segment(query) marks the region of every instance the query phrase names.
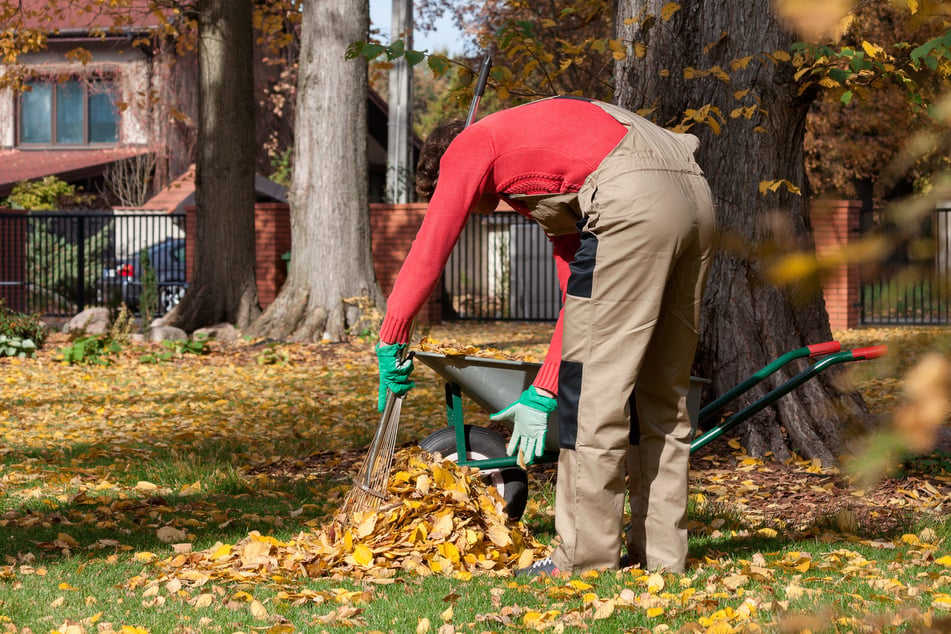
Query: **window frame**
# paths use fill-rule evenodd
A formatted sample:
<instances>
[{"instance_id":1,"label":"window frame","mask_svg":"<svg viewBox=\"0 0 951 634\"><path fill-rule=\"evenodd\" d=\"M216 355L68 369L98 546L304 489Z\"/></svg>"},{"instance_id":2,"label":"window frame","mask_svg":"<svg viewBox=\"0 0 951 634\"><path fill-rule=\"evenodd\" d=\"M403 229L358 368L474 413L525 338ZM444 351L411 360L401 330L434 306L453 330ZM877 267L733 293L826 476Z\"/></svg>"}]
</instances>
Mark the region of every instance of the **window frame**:
<instances>
[{"instance_id":1,"label":"window frame","mask_svg":"<svg viewBox=\"0 0 951 634\"><path fill-rule=\"evenodd\" d=\"M16 148L25 150L34 149L40 150L59 149L98 149L119 147L121 143L121 129L122 113L118 106L119 98L119 83L114 75L103 75L89 76L72 74L64 76L58 76L37 74L25 81L27 85L43 84L51 86L50 105L50 142L30 142L23 139L22 121L24 107L23 102L26 91L19 92L16 96L16 114L15 118L16 130ZM67 82L77 82L82 91L82 143L62 143L56 141L57 131L59 87ZM112 141L89 141L90 133L90 97L96 93L92 88L98 84L105 84L107 88L106 92L112 95L115 118L116 138Z\"/></svg>"}]
</instances>

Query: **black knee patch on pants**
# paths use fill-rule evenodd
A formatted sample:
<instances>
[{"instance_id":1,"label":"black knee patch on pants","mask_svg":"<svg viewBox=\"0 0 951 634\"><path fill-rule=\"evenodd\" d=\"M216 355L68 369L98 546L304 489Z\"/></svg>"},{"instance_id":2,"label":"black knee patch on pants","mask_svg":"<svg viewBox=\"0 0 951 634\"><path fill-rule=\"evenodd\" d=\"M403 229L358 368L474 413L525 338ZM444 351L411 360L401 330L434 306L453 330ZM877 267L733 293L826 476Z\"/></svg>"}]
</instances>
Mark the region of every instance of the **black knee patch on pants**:
<instances>
[{"instance_id":1,"label":"black knee patch on pants","mask_svg":"<svg viewBox=\"0 0 951 634\"><path fill-rule=\"evenodd\" d=\"M583 365L581 362L568 361L562 360L559 369L558 407L559 443L561 449L574 450L576 446L578 422L578 405L580 396Z\"/></svg>"},{"instance_id":2,"label":"black knee patch on pants","mask_svg":"<svg viewBox=\"0 0 951 634\"><path fill-rule=\"evenodd\" d=\"M567 294L575 297L586 298L591 298L592 294L593 276L596 260L598 244L598 237L582 230L580 244L573 261L569 264L570 274L566 288Z\"/></svg>"}]
</instances>

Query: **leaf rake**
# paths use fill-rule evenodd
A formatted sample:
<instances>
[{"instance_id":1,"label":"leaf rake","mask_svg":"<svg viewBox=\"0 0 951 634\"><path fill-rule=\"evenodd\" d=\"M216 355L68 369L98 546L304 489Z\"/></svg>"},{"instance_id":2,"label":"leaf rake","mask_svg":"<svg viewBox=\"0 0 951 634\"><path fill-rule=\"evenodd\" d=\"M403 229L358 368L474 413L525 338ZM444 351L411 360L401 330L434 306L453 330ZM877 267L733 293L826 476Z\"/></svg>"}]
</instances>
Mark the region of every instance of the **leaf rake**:
<instances>
[{"instance_id":1,"label":"leaf rake","mask_svg":"<svg viewBox=\"0 0 951 634\"><path fill-rule=\"evenodd\" d=\"M386 499L386 491L393 459L402 403L405 397L398 396L388 390L383 414L372 441L366 458L345 500L341 513L345 521L357 512L374 511L380 508Z\"/></svg>"},{"instance_id":2,"label":"leaf rake","mask_svg":"<svg viewBox=\"0 0 951 634\"><path fill-rule=\"evenodd\" d=\"M347 495L339 516L343 522L347 523L354 513L378 510L384 504L390 472L393 461L402 403L406 396L398 396L388 390L383 414L372 441L366 458ZM491 54L486 54L482 61L479 75L465 123L466 128L473 122L479 102L484 92L491 66ZM415 325L415 319L411 328L410 339ZM404 355L408 354L408 350L404 350Z\"/></svg>"}]
</instances>

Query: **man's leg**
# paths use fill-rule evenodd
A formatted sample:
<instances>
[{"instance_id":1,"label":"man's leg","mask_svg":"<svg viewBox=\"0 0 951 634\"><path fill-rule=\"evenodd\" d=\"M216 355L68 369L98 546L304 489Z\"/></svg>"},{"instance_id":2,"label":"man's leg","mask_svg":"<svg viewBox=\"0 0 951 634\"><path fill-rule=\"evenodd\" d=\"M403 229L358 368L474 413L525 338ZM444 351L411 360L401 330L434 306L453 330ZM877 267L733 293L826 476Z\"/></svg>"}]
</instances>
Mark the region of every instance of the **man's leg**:
<instances>
[{"instance_id":1,"label":"man's leg","mask_svg":"<svg viewBox=\"0 0 951 634\"><path fill-rule=\"evenodd\" d=\"M700 303L711 260L714 224L708 190L700 178L694 177L687 181L696 201L697 230L673 268L665 290L664 301L635 391L639 432L638 445L631 448L628 465L632 526L628 536L628 548L632 561L646 566L650 569L663 568L675 572L683 571L687 556L686 515L690 445L692 432L686 401L699 330Z\"/></svg>"},{"instance_id":2,"label":"man's leg","mask_svg":"<svg viewBox=\"0 0 951 634\"><path fill-rule=\"evenodd\" d=\"M558 568L567 572L616 566L620 552L623 509L625 464L629 442L627 403L653 336L665 296L668 276L695 226L693 203L667 172L631 171L600 184L582 236L582 243L572 267L565 307L563 354L559 384L559 415L561 450L556 495L556 528L562 542L551 557Z\"/></svg>"}]
</instances>

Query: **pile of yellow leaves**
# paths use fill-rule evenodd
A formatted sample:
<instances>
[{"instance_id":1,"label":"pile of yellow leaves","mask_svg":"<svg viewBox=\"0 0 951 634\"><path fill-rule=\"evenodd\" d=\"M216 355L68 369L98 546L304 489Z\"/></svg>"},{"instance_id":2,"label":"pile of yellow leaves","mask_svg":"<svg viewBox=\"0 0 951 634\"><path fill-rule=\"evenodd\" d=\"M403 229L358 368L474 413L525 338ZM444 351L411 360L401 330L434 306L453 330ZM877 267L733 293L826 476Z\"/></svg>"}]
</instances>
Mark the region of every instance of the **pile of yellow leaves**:
<instances>
[{"instance_id":1,"label":"pile of yellow leaves","mask_svg":"<svg viewBox=\"0 0 951 634\"><path fill-rule=\"evenodd\" d=\"M355 512L351 518L337 518L311 532L304 532L287 542L253 532L235 545L219 543L200 552L181 552L154 564L164 572L158 583L200 586L210 582L268 582L282 584L293 578L339 576L385 583L393 580L397 571L411 571L426 577L436 574L465 579L480 573L506 574L514 568L529 565L546 547L530 538L521 525L510 521L504 511L504 503L495 488L479 479L477 471L448 461L438 461L418 447L398 451L388 485L389 501L377 511ZM134 586L149 582L139 577L130 583Z\"/></svg>"},{"instance_id":2,"label":"pile of yellow leaves","mask_svg":"<svg viewBox=\"0 0 951 634\"><path fill-rule=\"evenodd\" d=\"M493 347L481 347L462 343L454 339L440 341L428 336L420 340L418 348L422 351L442 354L448 356L468 356L492 359L519 361L538 362L533 355L523 355L508 353Z\"/></svg>"}]
</instances>

